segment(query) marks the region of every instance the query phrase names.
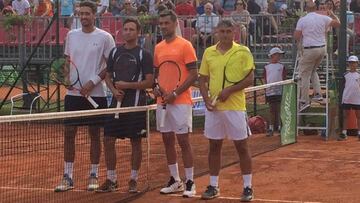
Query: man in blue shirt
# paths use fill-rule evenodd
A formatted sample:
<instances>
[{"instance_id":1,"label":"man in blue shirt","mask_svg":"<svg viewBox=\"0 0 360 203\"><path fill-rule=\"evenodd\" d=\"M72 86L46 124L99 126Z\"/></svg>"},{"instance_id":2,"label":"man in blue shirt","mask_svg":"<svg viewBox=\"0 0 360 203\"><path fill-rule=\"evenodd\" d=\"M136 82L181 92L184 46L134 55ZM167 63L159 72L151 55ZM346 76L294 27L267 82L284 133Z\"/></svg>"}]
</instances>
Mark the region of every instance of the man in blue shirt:
<instances>
[{"instance_id":1,"label":"man in blue shirt","mask_svg":"<svg viewBox=\"0 0 360 203\"><path fill-rule=\"evenodd\" d=\"M73 15L75 6L76 0L60 0L61 11L60 15L62 16L60 17L64 19L64 26L68 28L70 28L70 24L68 24L69 17Z\"/></svg>"}]
</instances>

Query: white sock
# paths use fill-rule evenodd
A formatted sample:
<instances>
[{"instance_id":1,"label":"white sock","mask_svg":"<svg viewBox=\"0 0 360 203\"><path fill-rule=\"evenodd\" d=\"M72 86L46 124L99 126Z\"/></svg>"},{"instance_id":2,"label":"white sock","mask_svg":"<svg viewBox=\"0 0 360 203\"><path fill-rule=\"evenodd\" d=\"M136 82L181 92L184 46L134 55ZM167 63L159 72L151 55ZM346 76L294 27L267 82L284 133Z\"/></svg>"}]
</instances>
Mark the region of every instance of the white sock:
<instances>
[{"instance_id":1,"label":"white sock","mask_svg":"<svg viewBox=\"0 0 360 203\"><path fill-rule=\"evenodd\" d=\"M347 130L342 130L342 133L345 135L347 135Z\"/></svg>"},{"instance_id":2,"label":"white sock","mask_svg":"<svg viewBox=\"0 0 360 203\"><path fill-rule=\"evenodd\" d=\"M92 174L96 174L94 175L98 176L98 168L99 164L91 164L90 176Z\"/></svg>"},{"instance_id":3,"label":"white sock","mask_svg":"<svg viewBox=\"0 0 360 203\"><path fill-rule=\"evenodd\" d=\"M273 125L269 125L269 130L273 130Z\"/></svg>"},{"instance_id":4,"label":"white sock","mask_svg":"<svg viewBox=\"0 0 360 203\"><path fill-rule=\"evenodd\" d=\"M65 162L64 167L64 174L68 174L68 175L72 180L73 178L73 167L74 163L72 162Z\"/></svg>"},{"instance_id":5,"label":"white sock","mask_svg":"<svg viewBox=\"0 0 360 203\"><path fill-rule=\"evenodd\" d=\"M138 171L136 170L131 170L130 180L131 179L136 181L138 178Z\"/></svg>"},{"instance_id":6,"label":"white sock","mask_svg":"<svg viewBox=\"0 0 360 203\"><path fill-rule=\"evenodd\" d=\"M170 172L171 176L173 176L176 181L180 181L179 173L178 169L178 165L176 162L175 164L169 165L168 165Z\"/></svg>"},{"instance_id":7,"label":"white sock","mask_svg":"<svg viewBox=\"0 0 360 203\"><path fill-rule=\"evenodd\" d=\"M252 178L252 174L245 174L247 175L243 175L243 180L244 188L249 187L251 188L252 184L251 186Z\"/></svg>"},{"instance_id":8,"label":"white sock","mask_svg":"<svg viewBox=\"0 0 360 203\"><path fill-rule=\"evenodd\" d=\"M218 177L220 176L210 176L210 185L214 187L218 187Z\"/></svg>"},{"instance_id":9,"label":"white sock","mask_svg":"<svg viewBox=\"0 0 360 203\"><path fill-rule=\"evenodd\" d=\"M193 175L194 167L190 167L192 168L185 168L186 183L188 180L194 181L193 180Z\"/></svg>"},{"instance_id":10,"label":"white sock","mask_svg":"<svg viewBox=\"0 0 360 203\"><path fill-rule=\"evenodd\" d=\"M116 170L107 170L107 179L108 179L115 183L117 181L117 177Z\"/></svg>"}]
</instances>

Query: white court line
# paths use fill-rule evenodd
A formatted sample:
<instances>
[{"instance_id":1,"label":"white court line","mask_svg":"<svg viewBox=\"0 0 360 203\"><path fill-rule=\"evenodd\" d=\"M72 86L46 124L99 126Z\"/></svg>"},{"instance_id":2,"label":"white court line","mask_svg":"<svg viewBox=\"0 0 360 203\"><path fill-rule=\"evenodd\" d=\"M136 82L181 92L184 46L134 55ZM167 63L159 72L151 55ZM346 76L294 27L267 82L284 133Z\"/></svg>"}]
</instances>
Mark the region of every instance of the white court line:
<instances>
[{"instance_id":1,"label":"white court line","mask_svg":"<svg viewBox=\"0 0 360 203\"><path fill-rule=\"evenodd\" d=\"M21 187L7 187L1 186L0 189L11 190L21 190L38 191L51 191L55 193L54 190L55 189L43 188L37 188L31 187L33 188ZM69 190L65 192L82 192L93 193L95 192L85 190L83 189L84 190L78 189L71 189L73 190ZM128 192L121 192L118 191L114 193L120 193L124 194ZM60 194L64 192L55 192Z\"/></svg>"},{"instance_id":2,"label":"white court line","mask_svg":"<svg viewBox=\"0 0 360 203\"><path fill-rule=\"evenodd\" d=\"M253 201L258 201L271 202L288 203L322 203L320 202L313 202L305 201L283 200L278 200L266 199L262 199L254 198ZM219 196L221 197L217 197L216 199L233 200L240 200L240 198L238 197L229 197ZM171 194L168 196L181 197L183 196L179 194ZM201 198L201 196L200 195L196 195L193 197Z\"/></svg>"},{"instance_id":3,"label":"white court line","mask_svg":"<svg viewBox=\"0 0 360 203\"><path fill-rule=\"evenodd\" d=\"M309 158L299 158L283 157L274 157L268 156L274 159L285 160L293 160L310 161L315 161L332 162L337 162L354 163L360 163L360 160L347 160L331 159L325 159Z\"/></svg>"},{"instance_id":4,"label":"white court line","mask_svg":"<svg viewBox=\"0 0 360 203\"><path fill-rule=\"evenodd\" d=\"M302 152L330 152L332 151L326 150L319 150L303 149L295 149L291 151ZM356 152L344 151L335 151L341 153L345 153L350 154L348 153L355 154L360 154L360 152Z\"/></svg>"}]
</instances>

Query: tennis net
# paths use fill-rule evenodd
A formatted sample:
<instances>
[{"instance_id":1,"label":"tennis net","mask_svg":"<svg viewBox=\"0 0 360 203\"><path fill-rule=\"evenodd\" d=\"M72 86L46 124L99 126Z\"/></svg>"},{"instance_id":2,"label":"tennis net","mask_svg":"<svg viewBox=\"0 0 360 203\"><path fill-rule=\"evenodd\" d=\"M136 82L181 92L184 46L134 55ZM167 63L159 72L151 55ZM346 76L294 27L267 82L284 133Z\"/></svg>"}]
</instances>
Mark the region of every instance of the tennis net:
<instances>
[{"instance_id":1,"label":"tennis net","mask_svg":"<svg viewBox=\"0 0 360 203\"><path fill-rule=\"evenodd\" d=\"M156 131L155 118L155 105L140 107L133 107L117 109L103 109L88 111L65 112L9 116L0 116L0 163L0 169L2 173L0 177L0 196L1 202L117 202L128 200L142 193L165 185L169 177L168 168L166 162L166 157L161 135ZM129 139L117 139L115 146L117 158L116 172L120 190L110 193L98 193L86 191L90 172L90 152L91 142L87 125L79 126L75 139L75 158L73 179L75 189L61 193L55 193L54 190L62 178L64 167L64 132L76 124L87 122L92 126L103 125L107 118L113 118L114 113L120 113L119 117L126 117L129 112L143 112L146 116L146 138L142 138L142 160L137 183L139 192L135 194L128 193L128 183L130 176L132 147ZM190 137L194 156L194 162L195 176L205 175L208 171L207 155L208 151L208 140L203 136L204 126L204 116L205 108L198 91L194 89L193 94L194 99L193 114L193 132ZM252 154L254 156L282 147L281 138L278 134L269 138L262 133L252 134L249 141ZM222 168L239 162L238 157L232 142L225 139L223 144L222 159ZM100 134L101 152L98 177L100 186L105 181L106 177L106 167L104 155L104 129L100 126ZM176 145L176 149L179 155L179 170L181 177L184 177L180 146ZM246 93L251 95L253 91L263 91L267 86L249 88ZM291 85L292 81L279 83L284 86ZM125 125L133 126L138 124L128 121Z\"/></svg>"}]
</instances>

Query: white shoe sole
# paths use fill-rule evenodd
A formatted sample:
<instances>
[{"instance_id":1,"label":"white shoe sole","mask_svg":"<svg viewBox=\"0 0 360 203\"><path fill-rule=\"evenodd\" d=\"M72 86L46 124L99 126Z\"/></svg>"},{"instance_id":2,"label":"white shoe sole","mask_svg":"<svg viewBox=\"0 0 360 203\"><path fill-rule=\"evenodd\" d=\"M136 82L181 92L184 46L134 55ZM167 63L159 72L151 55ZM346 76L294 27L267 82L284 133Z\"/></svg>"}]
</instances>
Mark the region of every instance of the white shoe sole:
<instances>
[{"instance_id":1,"label":"white shoe sole","mask_svg":"<svg viewBox=\"0 0 360 203\"><path fill-rule=\"evenodd\" d=\"M195 196L196 195L196 191L193 191L192 194L183 194L183 197L186 198L190 198Z\"/></svg>"}]
</instances>

